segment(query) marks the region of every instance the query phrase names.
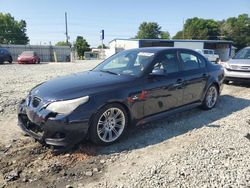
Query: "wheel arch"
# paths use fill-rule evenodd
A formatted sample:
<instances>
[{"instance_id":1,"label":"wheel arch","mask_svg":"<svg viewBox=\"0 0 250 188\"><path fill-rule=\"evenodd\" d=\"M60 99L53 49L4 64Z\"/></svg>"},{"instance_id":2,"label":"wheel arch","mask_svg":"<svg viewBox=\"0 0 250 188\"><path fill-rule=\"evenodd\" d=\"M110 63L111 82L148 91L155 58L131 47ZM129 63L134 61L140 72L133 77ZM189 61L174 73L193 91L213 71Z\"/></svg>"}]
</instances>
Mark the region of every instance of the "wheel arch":
<instances>
[{"instance_id":1,"label":"wheel arch","mask_svg":"<svg viewBox=\"0 0 250 188\"><path fill-rule=\"evenodd\" d=\"M204 91L203 95L202 100L203 101L209 88L211 85L215 85L217 89L218 93L220 93L220 86L219 82L214 79L210 79L207 84Z\"/></svg>"},{"instance_id":2,"label":"wheel arch","mask_svg":"<svg viewBox=\"0 0 250 188\"><path fill-rule=\"evenodd\" d=\"M89 123L88 131L89 133L89 130L93 122L95 116L98 111L108 105L113 104L118 104L122 106L125 110L127 114L128 118L128 127L132 126L131 125L132 120L132 116L130 112L129 107L123 102L116 100L112 101L110 101L99 106L96 110L96 112L91 115Z\"/></svg>"}]
</instances>

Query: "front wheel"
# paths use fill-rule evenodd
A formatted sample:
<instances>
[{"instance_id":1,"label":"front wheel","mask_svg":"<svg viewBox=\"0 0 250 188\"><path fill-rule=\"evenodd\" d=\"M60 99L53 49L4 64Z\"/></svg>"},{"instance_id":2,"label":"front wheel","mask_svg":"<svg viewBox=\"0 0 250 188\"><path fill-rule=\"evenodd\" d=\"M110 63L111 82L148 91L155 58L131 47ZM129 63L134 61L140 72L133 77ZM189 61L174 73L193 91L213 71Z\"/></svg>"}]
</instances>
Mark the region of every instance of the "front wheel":
<instances>
[{"instance_id":1,"label":"front wheel","mask_svg":"<svg viewBox=\"0 0 250 188\"><path fill-rule=\"evenodd\" d=\"M108 145L113 143L117 141L121 138L125 131L127 127L128 123L128 116L126 111L122 105L118 104L109 104L99 110L95 116L91 126L90 127L90 137L91 141L99 145Z\"/></svg>"},{"instance_id":2,"label":"front wheel","mask_svg":"<svg viewBox=\"0 0 250 188\"><path fill-rule=\"evenodd\" d=\"M219 95L217 87L215 85L211 85L208 89L207 91L202 105L203 109L209 110L213 108L214 108L214 107L216 104L218 99L218 95Z\"/></svg>"}]
</instances>

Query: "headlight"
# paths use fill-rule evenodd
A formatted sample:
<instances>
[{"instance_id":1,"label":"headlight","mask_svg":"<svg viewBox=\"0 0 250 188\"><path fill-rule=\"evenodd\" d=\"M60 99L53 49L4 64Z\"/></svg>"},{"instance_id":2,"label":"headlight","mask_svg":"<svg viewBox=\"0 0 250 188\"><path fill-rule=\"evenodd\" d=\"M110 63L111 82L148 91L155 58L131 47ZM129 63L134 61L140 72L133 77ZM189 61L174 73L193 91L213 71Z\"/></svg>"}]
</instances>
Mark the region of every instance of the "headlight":
<instances>
[{"instance_id":1,"label":"headlight","mask_svg":"<svg viewBox=\"0 0 250 188\"><path fill-rule=\"evenodd\" d=\"M89 96L85 96L85 97L78 98L76 99L61 101L53 102L49 104L46 108L46 109L56 113L64 114L68 114L72 112L74 110L80 105L88 102L89 98Z\"/></svg>"},{"instance_id":2,"label":"headlight","mask_svg":"<svg viewBox=\"0 0 250 188\"><path fill-rule=\"evenodd\" d=\"M222 64L223 67L227 69L230 69L231 68L230 64L225 62L225 63Z\"/></svg>"}]
</instances>

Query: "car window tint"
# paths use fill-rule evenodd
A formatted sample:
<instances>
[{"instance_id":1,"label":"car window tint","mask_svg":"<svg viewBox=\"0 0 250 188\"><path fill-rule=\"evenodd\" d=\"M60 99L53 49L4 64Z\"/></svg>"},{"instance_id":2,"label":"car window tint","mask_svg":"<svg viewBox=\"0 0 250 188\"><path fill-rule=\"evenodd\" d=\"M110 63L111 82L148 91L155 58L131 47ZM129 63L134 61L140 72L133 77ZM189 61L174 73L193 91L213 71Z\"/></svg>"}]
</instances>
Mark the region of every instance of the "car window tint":
<instances>
[{"instance_id":1,"label":"car window tint","mask_svg":"<svg viewBox=\"0 0 250 188\"><path fill-rule=\"evenodd\" d=\"M175 51L169 51L171 52L166 52L159 60L155 65L154 68L163 69L166 74L178 72L179 70L177 57Z\"/></svg>"},{"instance_id":2,"label":"car window tint","mask_svg":"<svg viewBox=\"0 0 250 188\"><path fill-rule=\"evenodd\" d=\"M200 68L199 64L199 60L198 57L190 53L186 52L181 52L180 55L181 59L183 63L183 66L184 70L191 70L198 69Z\"/></svg>"}]
</instances>

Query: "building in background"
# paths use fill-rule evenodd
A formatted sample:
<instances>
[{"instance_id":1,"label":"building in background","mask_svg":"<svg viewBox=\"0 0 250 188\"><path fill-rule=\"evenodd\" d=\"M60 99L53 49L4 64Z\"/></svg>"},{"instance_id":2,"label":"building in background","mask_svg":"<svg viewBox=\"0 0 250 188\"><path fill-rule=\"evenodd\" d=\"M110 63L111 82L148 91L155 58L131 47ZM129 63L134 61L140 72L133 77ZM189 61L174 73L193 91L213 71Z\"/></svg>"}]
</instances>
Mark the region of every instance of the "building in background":
<instances>
[{"instance_id":1,"label":"building in background","mask_svg":"<svg viewBox=\"0 0 250 188\"><path fill-rule=\"evenodd\" d=\"M134 48L153 47L171 47L186 48L195 50L196 49L211 49L215 51L219 56L221 61L228 61L230 57L234 54L232 46L233 41L217 40L174 40L152 39L113 39L109 44L110 50L115 53L120 52L120 51Z\"/></svg>"}]
</instances>

